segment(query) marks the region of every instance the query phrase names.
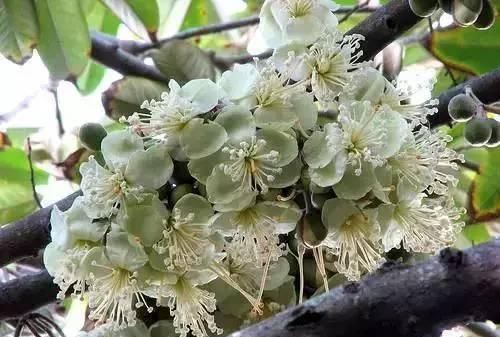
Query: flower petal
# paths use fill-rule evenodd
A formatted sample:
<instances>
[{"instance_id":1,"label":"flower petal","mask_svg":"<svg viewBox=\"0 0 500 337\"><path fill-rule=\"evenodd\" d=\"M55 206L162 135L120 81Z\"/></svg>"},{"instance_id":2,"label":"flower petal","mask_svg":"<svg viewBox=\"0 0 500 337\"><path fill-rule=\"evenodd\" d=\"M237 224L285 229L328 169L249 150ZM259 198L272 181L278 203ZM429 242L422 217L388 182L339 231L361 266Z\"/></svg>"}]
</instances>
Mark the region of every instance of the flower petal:
<instances>
[{"instance_id":1,"label":"flower petal","mask_svg":"<svg viewBox=\"0 0 500 337\"><path fill-rule=\"evenodd\" d=\"M112 168L117 169L121 169L126 166L132 154L136 152L144 149L143 141L139 136L129 130L122 130L109 133L102 141L101 148L102 153L107 165Z\"/></svg>"},{"instance_id":2,"label":"flower petal","mask_svg":"<svg viewBox=\"0 0 500 337\"><path fill-rule=\"evenodd\" d=\"M135 152L131 157L125 171L125 177L128 183L135 185L139 185L147 189L156 190L165 184L171 176L173 171L173 163L169 155L167 148L161 144L150 147L145 152L144 150Z\"/></svg>"},{"instance_id":3,"label":"flower petal","mask_svg":"<svg viewBox=\"0 0 500 337\"><path fill-rule=\"evenodd\" d=\"M180 143L183 150L190 159L199 159L210 155L220 149L227 139L227 134L224 128L220 125L214 122L209 121L208 123L204 123L203 119L199 118L195 118L188 123L181 132Z\"/></svg>"}]
</instances>

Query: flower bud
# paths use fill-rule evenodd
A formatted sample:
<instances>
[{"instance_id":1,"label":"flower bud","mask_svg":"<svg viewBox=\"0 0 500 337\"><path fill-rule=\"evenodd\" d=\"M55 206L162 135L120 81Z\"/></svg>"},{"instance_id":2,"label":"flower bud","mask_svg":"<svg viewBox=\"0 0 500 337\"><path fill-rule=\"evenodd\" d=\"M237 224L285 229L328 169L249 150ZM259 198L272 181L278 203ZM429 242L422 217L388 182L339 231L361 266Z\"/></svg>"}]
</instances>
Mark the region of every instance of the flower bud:
<instances>
[{"instance_id":1,"label":"flower bud","mask_svg":"<svg viewBox=\"0 0 500 337\"><path fill-rule=\"evenodd\" d=\"M486 118L474 118L470 120L465 124L464 133L464 137L471 145L476 146L481 146L486 144L489 140L492 134L492 130L488 121Z\"/></svg>"},{"instance_id":2,"label":"flower bud","mask_svg":"<svg viewBox=\"0 0 500 337\"><path fill-rule=\"evenodd\" d=\"M500 123L496 120L492 119L488 119L488 122L492 131L491 136L486 145L488 147L495 147L499 145L500 145Z\"/></svg>"},{"instance_id":3,"label":"flower bud","mask_svg":"<svg viewBox=\"0 0 500 337\"><path fill-rule=\"evenodd\" d=\"M491 0L483 0L483 7L477 19L474 23L474 27L481 30L485 30L489 28L493 25L495 21L496 13L495 8L491 2Z\"/></svg>"},{"instance_id":4,"label":"flower bud","mask_svg":"<svg viewBox=\"0 0 500 337\"><path fill-rule=\"evenodd\" d=\"M438 5L438 4L437 0L409 0L409 3L410 7L414 13L418 16L423 17L427 17L433 14L436 9L437 9Z\"/></svg>"},{"instance_id":5,"label":"flower bud","mask_svg":"<svg viewBox=\"0 0 500 337\"><path fill-rule=\"evenodd\" d=\"M473 24L477 19L482 10L483 4L483 0L453 0L452 9L452 14L455 22L462 26L469 26Z\"/></svg>"},{"instance_id":6,"label":"flower bud","mask_svg":"<svg viewBox=\"0 0 500 337\"><path fill-rule=\"evenodd\" d=\"M319 246L327 236L328 232L327 228L323 224L319 213L313 212L315 213L307 214L299 221L297 228L297 236L299 240L303 243L305 247L309 248L313 248Z\"/></svg>"},{"instance_id":7,"label":"flower bud","mask_svg":"<svg viewBox=\"0 0 500 337\"><path fill-rule=\"evenodd\" d=\"M183 184L176 186L172 191L169 200L171 204L171 205L175 205L179 199L180 199L185 195L191 193L193 193L193 189L192 185L188 184Z\"/></svg>"},{"instance_id":8,"label":"flower bud","mask_svg":"<svg viewBox=\"0 0 500 337\"><path fill-rule=\"evenodd\" d=\"M465 122L471 119L474 115L477 108L477 103L469 96L465 94L458 94L452 98L449 102L448 107L448 111L451 118L456 121L461 122Z\"/></svg>"},{"instance_id":9,"label":"flower bud","mask_svg":"<svg viewBox=\"0 0 500 337\"><path fill-rule=\"evenodd\" d=\"M86 123L80 127L79 134L79 138L82 144L88 149L94 151L100 151L101 147L101 141L106 137L107 133L103 126L97 123Z\"/></svg>"}]
</instances>

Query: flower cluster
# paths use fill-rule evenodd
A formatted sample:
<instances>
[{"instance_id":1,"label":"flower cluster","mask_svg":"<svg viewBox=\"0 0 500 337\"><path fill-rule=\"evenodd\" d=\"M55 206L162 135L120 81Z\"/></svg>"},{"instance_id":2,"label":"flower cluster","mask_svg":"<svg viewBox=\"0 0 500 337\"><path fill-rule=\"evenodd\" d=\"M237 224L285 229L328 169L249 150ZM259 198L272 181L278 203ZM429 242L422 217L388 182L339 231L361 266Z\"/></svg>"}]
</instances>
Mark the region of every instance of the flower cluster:
<instances>
[{"instance_id":1,"label":"flower cluster","mask_svg":"<svg viewBox=\"0 0 500 337\"><path fill-rule=\"evenodd\" d=\"M262 7L260 28L276 51L271 59L236 66L222 74L216 83L206 79L192 80L181 87L173 79L161 99L143 103L142 110L123 120L128 128L110 133L102 140L101 151L81 166L83 196L76 199L70 209L64 212L55 207L52 212L52 242L45 250L45 265L61 289L60 298L72 287L74 295L88 298L90 317L108 328L119 330L136 325L136 309L142 306L153 310L148 298L156 298L156 305L168 307L172 318L172 329L182 337L191 334L198 337L222 333L217 324L218 316L239 315L243 325L295 303L295 293L284 254L291 250L285 237L292 238L295 230L301 257L305 248L311 248L325 278L323 253L335 256L334 268L352 281L375 269L384 261L384 253L398 246L412 252L431 253L452 243L461 226L461 211L453 205L448 188L457 182L453 172L462 158L447 147L448 137L425 127L426 117L436 111L435 101L413 102L411 86L404 83L391 83L369 64L360 62L362 36L343 36L336 28L333 2L325 0L267 0ZM195 182L188 193L181 191L175 179L177 167L187 170ZM279 297L291 288L293 296ZM240 297L249 302L247 306L241 305Z\"/></svg>"}]
</instances>

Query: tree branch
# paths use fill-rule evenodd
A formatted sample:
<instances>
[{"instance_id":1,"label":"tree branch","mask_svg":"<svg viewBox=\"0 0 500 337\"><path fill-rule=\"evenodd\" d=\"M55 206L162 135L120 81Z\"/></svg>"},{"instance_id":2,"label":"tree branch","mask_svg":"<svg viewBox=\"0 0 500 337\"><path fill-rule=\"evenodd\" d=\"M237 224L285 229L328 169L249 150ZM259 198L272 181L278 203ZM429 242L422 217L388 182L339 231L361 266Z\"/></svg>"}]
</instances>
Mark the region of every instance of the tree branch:
<instances>
[{"instance_id":1,"label":"tree branch","mask_svg":"<svg viewBox=\"0 0 500 337\"><path fill-rule=\"evenodd\" d=\"M53 205L40 209L31 215L21 220L6 226L0 228L0 267L16 261L24 257L32 256L36 256L40 249L44 248L50 241L50 215ZM69 208L76 197L80 194L80 190L59 201L55 204L63 211Z\"/></svg>"},{"instance_id":2,"label":"tree branch","mask_svg":"<svg viewBox=\"0 0 500 337\"><path fill-rule=\"evenodd\" d=\"M59 290L58 286L54 284L51 276L44 270L37 273L21 277L5 283L0 284L0 320L22 316L47 304L54 302L57 294Z\"/></svg>"},{"instance_id":3,"label":"tree branch","mask_svg":"<svg viewBox=\"0 0 500 337\"><path fill-rule=\"evenodd\" d=\"M265 321L229 336L231 337L280 337L284 336L305 337L406 337L439 336L442 330L457 324L469 322L475 319L480 321L485 319L500 320L500 307L497 303L500 299L500 239L461 252L448 249L422 263L412 266L393 265L383 267L378 271L366 277L358 283L352 283L336 288L328 293L308 301L302 305L296 306Z\"/></svg>"},{"instance_id":4,"label":"tree branch","mask_svg":"<svg viewBox=\"0 0 500 337\"><path fill-rule=\"evenodd\" d=\"M409 6L408 0L393 0L381 7L356 26L346 33L347 35L352 34L360 34L364 36L365 40L362 44L363 53L362 60L367 60L371 59L379 52L416 24L422 19L414 14Z\"/></svg>"},{"instance_id":5,"label":"tree branch","mask_svg":"<svg viewBox=\"0 0 500 337\"><path fill-rule=\"evenodd\" d=\"M442 93L438 98L439 98L438 112L435 114L428 117L429 123L432 127L443 124L451 123L451 118L448 113L448 104L451 98L457 95L457 94L465 92L463 87L469 86L477 97L484 103L491 103L500 100L500 67L498 69L480 76L471 79Z\"/></svg>"},{"instance_id":6,"label":"tree branch","mask_svg":"<svg viewBox=\"0 0 500 337\"><path fill-rule=\"evenodd\" d=\"M101 33L91 32L92 44L91 57L96 61L124 75L130 75L142 77L165 83L169 81L159 70L152 66L146 64L139 58L123 50L119 45L118 40L110 36L109 37Z\"/></svg>"}]
</instances>

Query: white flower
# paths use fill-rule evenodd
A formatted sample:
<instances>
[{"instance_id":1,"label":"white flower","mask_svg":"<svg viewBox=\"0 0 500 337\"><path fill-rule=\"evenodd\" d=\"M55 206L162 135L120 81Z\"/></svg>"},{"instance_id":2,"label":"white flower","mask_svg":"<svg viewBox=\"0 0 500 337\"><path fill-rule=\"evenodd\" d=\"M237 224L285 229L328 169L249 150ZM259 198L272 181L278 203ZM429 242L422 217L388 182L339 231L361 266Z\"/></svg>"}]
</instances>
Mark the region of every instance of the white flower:
<instances>
[{"instance_id":1,"label":"white flower","mask_svg":"<svg viewBox=\"0 0 500 337\"><path fill-rule=\"evenodd\" d=\"M147 109L148 113L137 112L126 119L122 118L121 122L128 122L136 132L150 138L152 142L168 141L174 143L178 142L183 130L189 122L198 116L211 110L216 107L221 93L217 85L210 80L206 79L198 79L190 81L181 87L175 80L170 80L169 84L170 92L164 92L161 96L161 101L152 100L151 102L146 101L141 105L141 109Z\"/></svg>"},{"instance_id":2,"label":"white flower","mask_svg":"<svg viewBox=\"0 0 500 337\"><path fill-rule=\"evenodd\" d=\"M311 84L313 93L318 100L325 102L332 102L350 81L352 77L352 71L365 65L362 63L357 63L362 54L360 47L360 41L364 40L364 37L360 35L351 35L343 36L338 32L324 35L322 38L312 45L306 58L306 62L309 66L311 70Z\"/></svg>"},{"instance_id":3,"label":"white flower","mask_svg":"<svg viewBox=\"0 0 500 337\"><path fill-rule=\"evenodd\" d=\"M236 65L234 70L224 72L218 84L219 84L226 94L226 98L234 103L243 105L254 112L256 126L262 128L271 128L279 131L283 131L295 126L299 126L304 129L310 129L315 125L317 118L317 109L311 94L306 92L306 81L301 81L291 84L290 80L291 72L278 72L275 65L269 60L256 65Z\"/></svg>"},{"instance_id":4,"label":"white flower","mask_svg":"<svg viewBox=\"0 0 500 337\"><path fill-rule=\"evenodd\" d=\"M165 229L163 233L164 238L153 246L156 251L160 254L165 254L165 264L169 270L180 269L184 269L200 265L213 246L209 239L211 232L209 224L210 217L214 214L211 205L203 197L193 194L185 194L175 205L172 214L169 218L164 220Z\"/></svg>"},{"instance_id":5,"label":"white flower","mask_svg":"<svg viewBox=\"0 0 500 337\"><path fill-rule=\"evenodd\" d=\"M463 161L463 155L457 153L453 150L447 147L447 143L451 141L452 137L439 131L432 131L425 127L421 127L418 131L414 131L406 140L401 147L400 151L387 161L398 176L412 185L415 190L421 191L425 189L430 193L446 194L448 190L448 184L457 185L458 179L450 173L459 169L456 161Z\"/></svg>"},{"instance_id":6,"label":"white flower","mask_svg":"<svg viewBox=\"0 0 500 337\"><path fill-rule=\"evenodd\" d=\"M260 202L244 209L243 210L217 214L212 221L214 230L220 231L225 236L231 237L230 247L231 257L235 262L241 264L252 263L259 267L263 266L267 260L276 261L283 253L283 248L280 244L278 235L287 233L293 230L301 215L301 211L293 204L282 202Z\"/></svg>"},{"instance_id":7,"label":"white flower","mask_svg":"<svg viewBox=\"0 0 500 337\"><path fill-rule=\"evenodd\" d=\"M90 218L102 218L109 217L117 213L120 205L127 199L142 202L147 192L159 188L167 182L173 172L173 164L164 146L156 145L144 151L144 144L140 138L127 130L111 133L103 139L101 147L103 156L106 162L106 167L101 166L92 155L88 162L81 164L80 171L82 175L81 188L83 192L82 204Z\"/></svg>"},{"instance_id":8,"label":"white flower","mask_svg":"<svg viewBox=\"0 0 500 337\"><path fill-rule=\"evenodd\" d=\"M274 49L290 42L299 42L305 45L313 43L322 33L336 29L338 22L332 11L338 8L338 5L329 0L267 0L261 8L259 29L262 36L268 45Z\"/></svg>"},{"instance_id":9,"label":"white flower","mask_svg":"<svg viewBox=\"0 0 500 337\"><path fill-rule=\"evenodd\" d=\"M80 298L85 290L86 284L89 280L89 274L87 268L82 262L84 258L90 250L91 246L84 244L80 244L64 251L57 247L55 243L52 242L45 248L43 257L45 266L50 275L54 277L54 283L58 285L60 289L57 295L58 299L63 300L71 286L73 290L72 296L76 298Z\"/></svg>"},{"instance_id":10,"label":"white flower","mask_svg":"<svg viewBox=\"0 0 500 337\"><path fill-rule=\"evenodd\" d=\"M216 309L215 294L199 288L198 285L206 284L214 278L206 275L211 273L207 271L189 271L179 275L175 284L169 285L165 285L162 290L161 296L167 298L167 305L170 309L170 313L174 317L173 322L176 333L180 334L180 337L186 337L190 332L197 337L204 337L208 336L207 327L212 333L221 334L223 329L218 328L215 323L213 313Z\"/></svg>"},{"instance_id":11,"label":"white flower","mask_svg":"<svg viewBox=\"0 0 500 337\"><path fill-rule=\"evenodd\" d=\"M148 312L152 312L153 308L148 306L143 294L143 288L138 281L141 272L128 270L111 261L106 255L102 247L92 248L86 257L86 260L91 267L88 296L90 311L89 318L97 321L96 324L105 324L114 331L119 330L136 324L136 308L146 305ZM127 255L123 258L133 260L138 267L146 262L138 263L137 260Z\"/></svg>"},{"instance_id":12,"label":"white flower","mask_svg":"<svg viewBox=\"0 0 500 337\"><path fill-rule=\"evenodd\" d=\"M393 110L399 113L413 125L423 124L427 122L427 117L430 115L435 114L438 110L436 106L440 101L437 99L433 99L426 101L417 103L413 102L417 92L423 92L429 97L436 79L426 80L418 78L412 82L400 80L393 84L387 81L385 90L383 95L381 98L381 103L387 105Z\"/></svg>"},{"instance_id":13,"label":"white flower","mask_svg":"<svg viewBox=\"0 0 500 337\"><path fill-rule=\"evenodd\" d=\"M401 242L406 251L411 251L425 253L432 253L441 249L453 243L457 235L463 226L463 222L459 221L461 215L461 211L453 205L453 201L450 197L444 196L436 198L429 198L423 193L417 193L410 187L405 187L404 181L398 185L398 202L394 205L383 205L379 206L379 220L384 229L382 241L386 252L395 247L400 247Z\"/></svg>"},{"instance_id":14,"label":"white flower","mask_svg":"<svg viewBox=\"0 0 500 337\"><path fill-rule=\"evenodd\" d=\"M313 182L322 187L330 186L340 181L344 174L347 165L355 166L355 175L360 176L362 172L363 163L369 163L375 167L383 165L388 157L392 156L398 151L409 132L407 123L399 114L388 109L380 109L371 105L370 101L358 102L354 101L341 105L338 119L339 123L330 123L326 124L323 131L317 131L304 143L304 159L310 166L310 175Z\"/></svg>"},{"instance_id":15,"label":"white flower","mask_svg":"<svg viewBox=\"0 0 500 337\"><path fill-rule=\"evenodd\" d=\"M338 256L338 261L334 262L338 272L343 274L350 280L359 280L363 271L373 272L385 259L381 256L380 233L380 228L376 218L376 210L361 209L355 205L352 201L340 199L330 199L325 202L322 212L322 221L328 228L328 234L323 244L330 249L331 253Z\"/></svg>"}]
</instances>

